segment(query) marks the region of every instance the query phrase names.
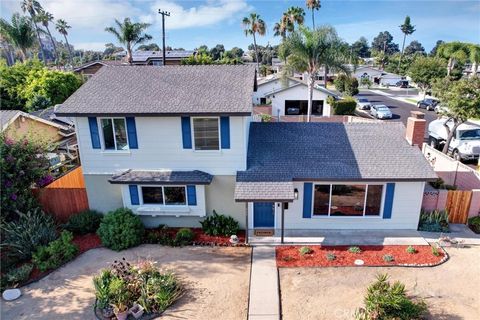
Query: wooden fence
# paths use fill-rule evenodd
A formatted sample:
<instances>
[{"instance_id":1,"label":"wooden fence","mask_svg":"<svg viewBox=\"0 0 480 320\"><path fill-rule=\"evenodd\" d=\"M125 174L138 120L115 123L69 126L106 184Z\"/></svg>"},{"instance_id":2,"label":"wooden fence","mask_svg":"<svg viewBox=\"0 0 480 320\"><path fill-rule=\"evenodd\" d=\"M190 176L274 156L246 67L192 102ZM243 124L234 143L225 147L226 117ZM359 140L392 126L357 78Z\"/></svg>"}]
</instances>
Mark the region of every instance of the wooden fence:
<instances>
[{"instance_id":1,"label":"wooden fence","mask_svg":"<svg viewBox=\"0 0 480 320\"><path fill-rule=\"evenodd\" d=\"M464 224L467 223L470 207L473 192L471 191L450 190L447 195L446 208L449 213L449 223L460 223Z\"/></svg>"},{"instance_id":2,"label":"wooden fence","mask_svg":"<svg viewBox=\"0 0 480 320\"><path fill-rule=\"evenodd\" d=\"M89 208L88 200L82 171L80 166L78 167L53 182L47 186L43 188L33 190L42 206L43 210L53 215L56 220L60 222L66 222L70 216Z\"/></svg>"}]
</instances>

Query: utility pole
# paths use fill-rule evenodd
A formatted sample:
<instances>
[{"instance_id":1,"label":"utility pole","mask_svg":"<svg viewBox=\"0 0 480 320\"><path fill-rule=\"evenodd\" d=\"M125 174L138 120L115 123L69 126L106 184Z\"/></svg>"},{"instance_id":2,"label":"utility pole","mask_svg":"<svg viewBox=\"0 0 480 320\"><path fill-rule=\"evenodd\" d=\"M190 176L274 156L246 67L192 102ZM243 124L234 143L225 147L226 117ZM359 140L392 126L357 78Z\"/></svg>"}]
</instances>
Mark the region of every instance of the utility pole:
<instances>
[{"instance_id":1,"label":"utility pole","mask_svg":"<svg viewBox=\"0 0 480 320\"><path fill-rule=\"evenodd\" d=\"M165 62L166 57L165 48L165 16L169 17L171 12L163 11L160 9L159 8L158 13L162 15L162 39L163 43L162 54L162 65L165 66L166 64L166 60Z\"/></svg>"}]
</instances>

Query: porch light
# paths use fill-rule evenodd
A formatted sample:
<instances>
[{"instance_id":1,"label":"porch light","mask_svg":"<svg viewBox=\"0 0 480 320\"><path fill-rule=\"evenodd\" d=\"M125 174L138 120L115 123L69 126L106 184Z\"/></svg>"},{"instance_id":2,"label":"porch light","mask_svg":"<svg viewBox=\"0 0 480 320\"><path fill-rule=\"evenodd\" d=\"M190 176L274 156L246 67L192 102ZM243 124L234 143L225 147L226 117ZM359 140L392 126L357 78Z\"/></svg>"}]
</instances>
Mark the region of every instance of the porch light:
<instances>
[{"instance_id":1,"label":"porch light","mask_svg":"<svg viewBox=\"0 0 480 320\"><path fill-rule=\"evenodd\" d=\"M298 190L296 187L294 190L294 199L297 200L298 200Z\"/></svg>"}]
</instances>

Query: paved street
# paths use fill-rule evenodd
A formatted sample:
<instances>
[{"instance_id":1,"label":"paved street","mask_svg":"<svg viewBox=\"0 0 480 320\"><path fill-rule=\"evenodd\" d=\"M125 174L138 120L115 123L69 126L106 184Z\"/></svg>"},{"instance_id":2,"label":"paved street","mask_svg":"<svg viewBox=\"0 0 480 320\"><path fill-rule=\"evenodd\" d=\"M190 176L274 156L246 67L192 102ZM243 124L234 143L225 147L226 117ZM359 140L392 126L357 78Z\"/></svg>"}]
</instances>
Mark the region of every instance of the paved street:
<instances>
[{"instance_id":1,"label":"paved street","mask_svg":"<svg viewBox=\"0 0 480 320\"><path fill-rule=\"evenodd\" d=\"M424 109L418 109L415 105L393 99L389 97L375 93L369 90L361 90L359 94L355 97L364 97L374 104L383 104L389 107L393 114L393 119L384 121L402 121L406 126L407 118L409 117L412 110L420 111L425 113L425 119L427 120L427 124L438 118L434 111L427 111ZM395 91L396 92L387 92L393 94L399 92Z\"/></svg>"}]
</instances>

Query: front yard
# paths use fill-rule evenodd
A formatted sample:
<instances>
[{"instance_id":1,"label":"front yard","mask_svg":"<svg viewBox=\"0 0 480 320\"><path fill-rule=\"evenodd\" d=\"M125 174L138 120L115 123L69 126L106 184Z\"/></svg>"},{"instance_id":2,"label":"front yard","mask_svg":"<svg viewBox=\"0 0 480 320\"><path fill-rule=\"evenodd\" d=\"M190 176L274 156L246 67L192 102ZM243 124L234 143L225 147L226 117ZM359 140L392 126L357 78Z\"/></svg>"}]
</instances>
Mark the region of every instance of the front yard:
<instances>
[{"instance_id":1,"label":"front yard","mask_svg":"<svg viewBox=\"0 0 480 320\"><path fill-rule=\"evenodd\" d=\"M245 319L247 314L251 248L213 247L191 247L175 248L156 245L142 245L120 252L115 252L105 248L92 249L41 280L22 288L22 297L12 302L1 301L1 316L5 319L93 319L93 307L95 300L92 278L99 270L124 257L128 260L133 261L149 259L156 262L160 266L175 272L185 285L186 294L163 314L162 319Z\"/></svg>"},{"instance_id":2,"label":"front yard","mask_svg":"<svg viewBox=\"0 0 480 320\"><path fill-rule=\"evenodd\" d=\"M383 267L355 267L291 268L279 268L283 319L352 319L355 309L363 305L363 299L367 286L374 281L377 274L382 273L389 273L391 280L399 280L405 284L408 293L424 299L429 308L431 319L476 319L480 313L480 296L479 292L480 284L479 270L480 260L480 246L476 246L468 248L445 248L450 256L450 260L439 266L431 268Z\"/></svg>"}]
</instances>

